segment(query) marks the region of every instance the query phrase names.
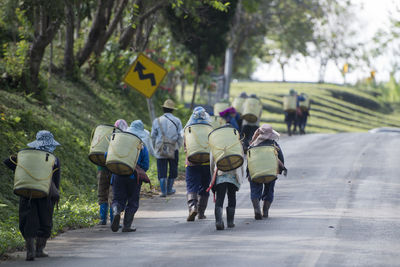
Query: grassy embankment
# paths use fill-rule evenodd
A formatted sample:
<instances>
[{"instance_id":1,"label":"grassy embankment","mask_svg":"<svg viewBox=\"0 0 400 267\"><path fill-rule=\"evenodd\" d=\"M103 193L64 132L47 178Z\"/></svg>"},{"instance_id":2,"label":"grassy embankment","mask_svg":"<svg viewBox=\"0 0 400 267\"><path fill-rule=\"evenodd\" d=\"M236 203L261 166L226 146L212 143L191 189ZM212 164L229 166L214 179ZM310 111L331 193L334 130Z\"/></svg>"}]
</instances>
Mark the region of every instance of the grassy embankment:
<instances>
[{"instance_id":1,"label":"grassy embankment","mask_svg":"<svg viewBox=\"0 0 400 267\"><path fill-rule=\"evenodd\" d=\"M0 90L0 157L1 161L21 149L26 147L26 144L34 140L36 132L43 129L50 130L62 145L56 149L55 153L61 160L61 199L59 209L55 211L53 235L68 229L92 226L98 222L98 217L96 167L88 159L90 136L93 129L99 124L113 124L116 119L123 118L129 123L136 119L142 119L146 128L150 130L151 125L145 99L142 95L130 89L112 88L106 88L87 80L77 83L73 83L54 77L49 84L48 97L48 104L43 104L29 96L19 93ZM23 240L18 229L18 197L12 193L13 183L13 173L0 163L0 256L6 251L23 248ZM158 186L155 159L151 158L151 166L148 172L153 184ZM155 101L157 109L157 116L161 114L160 103L168 96L163 92L159 91ZM187 120L188 111L180 106L176 114L184 121ZM143 186L143 191L149 193L150 189L147 184ZM182 162L180 168L181 172L184 167Z\"/></svg>"}]
</instances>

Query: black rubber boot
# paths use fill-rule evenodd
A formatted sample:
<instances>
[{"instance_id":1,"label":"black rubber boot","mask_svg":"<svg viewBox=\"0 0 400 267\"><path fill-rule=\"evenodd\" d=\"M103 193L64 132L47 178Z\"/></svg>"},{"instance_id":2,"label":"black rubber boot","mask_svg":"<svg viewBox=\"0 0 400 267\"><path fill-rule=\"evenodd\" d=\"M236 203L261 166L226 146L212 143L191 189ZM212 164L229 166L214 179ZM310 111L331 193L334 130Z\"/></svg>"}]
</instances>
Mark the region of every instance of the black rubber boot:
<instances>
[{"instance_id":1,"label":"black rubber boot","mask_svg":"<svg viewBox=\"0 0 400 267\"><path fill-rule=\"evenodd\" d=\"M207 207L208 201L209 196L203 195L199 195L198 198L198 219L206 219L206 216L204 214Z\"/></svg>"},{"instance_id":2,"label":"black rubber boot","mask_svg":"<svg viewBox=\"0 0 400 267\"><path fill-rule=\"evenodd\" d=\"M127 213L125 212L123 223L124 224L122 230L122 232L133 232L137 230L133 224L134 214L132 213Z\"/></svg>"},{"instance_id":3,"label":"black rubber boot","mask_svg":"<svg viewBox=\"0 0 400 267\"><path fill-rule=\"evenodd\" d=\"M187 200L189 212L189 214L187 218L187 221L194 221L196 216L198 212L197 203L197 193L188 193L187 196Z\"/></svg>"},{"instance_id":4,"label":"black rubber boot","mask_svg":"<svg viewBox=\"0 0 400 267\"><path fill-rule=\"evenodd\" d=\"M27 251L26 256L26 261L33 261L35 256L34 238L27 238L25 239L26 251Z\"/></svg>"},{"instance_id":5,"label":"black rubber boot","mask_svg":"<svg viewBox=\"0 0 400 267\"><path fill-rule=\"evenodd\" d=\"M253 208L254 208L255 219L258 220L262 220L262 216L260 206L260 201L257 199L252 199Z\"/></svg>"},{"instance_id":6,"label":"black rubber boot","mask_svg":"<svg viewBox=\"0 0 400 267\"><path fill-rule=\"evenodd\" d=\"M215 207L215 212L216 228L218 230L224 230L223 213L223 208L221 207Z\"/></svg>"},{"instance_id":7,"label":"black rubber boot","mask_svg":"<svg viewBox=\"0 0 400 267\"><path fill-rule=\"evenodd\" d=\"M270 206L271 206L271 202L265 201L264 200L263 207L263 216L264 218L268 218L268 214Z\"/></svg>"},{"instance_id":8,"label":"black rubber boot","mask_svg":"<svg viewBox=\"0 0 400 267\"><path fill-rule=\"evenodd\" d=\"M36 257L48 257L48 253L44 250L45 247L47 242L47 238L39 237L37 237L36 240Z\"/></svg>"},{"instance_id":9,"label":"black rubber boot","mask_svg":"<svg viewBox=\"0 0 400 267\"><path fill-rule=\"evenodd\" d=\"M227 216L227 226L228 228L232 228L235 227L234 221L235 209L234 207L228 207L226 208Z\"/></svg>"},{"instance_id":10,"label":"black rubber boot","mask_svg":"<svg viewBox=\"0 0 400 267\"><path fill-rule=\"evenodd\" d=\"M112 208L113 212L113 216L114 216L111 226L111 230L114 232L117 232L119 228L121 215L119 211L118 213L118 209L117 206L113 206Z\"/></svg>"}]
</instances>

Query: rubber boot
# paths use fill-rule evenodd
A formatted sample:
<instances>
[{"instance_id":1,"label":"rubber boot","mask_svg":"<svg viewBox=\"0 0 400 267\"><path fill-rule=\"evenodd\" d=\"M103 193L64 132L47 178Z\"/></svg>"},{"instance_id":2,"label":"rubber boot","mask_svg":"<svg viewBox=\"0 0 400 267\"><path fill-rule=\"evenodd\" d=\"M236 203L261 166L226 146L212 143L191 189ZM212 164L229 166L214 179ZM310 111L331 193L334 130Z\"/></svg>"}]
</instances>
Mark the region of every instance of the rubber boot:
<instances>
[{"instance_id":1,"label":"rubber boot","mask_svg":"<svg viewBox=\"0 0 400 267\"><path fill-rule=\"evenodd\" d=\"M136 231L136 229L134 225L133 226L134 213L129 213L125 212L124 216L122 232L132 232Z\"/></svg>"},{"instance_id":2,"label":"rubber boot","mask_svg":"<svg viewBox=\"0 0 400 267\"><path fill-rule=\"evenodd\" d=\"M234 207L228 207L226 208L227 218L227 226L228 228L232 228L235 227L234 221L235 209Z\"/></svg>"},{"instance_id":3,"label":"rubber boot","mask_svg":"<svg viewBox=\"0 0 400 267\"><path fill-rule=\"evenodd\" d=\"M114 218L112 208L110 204L109 213L110 219L110 223L112 223L113 219Z\"/></svg>"},{"instance_id":4,"label":"rubber boot","mask_svg":"<svg viewBox=\"0 0 400 267\"><path fill-rule=\"evenodd\" d=\"M100 220L99 225L106 225L107 223L107 217L108 207L108 203L104 203L100 204L100 210L99 208L100 216Z\"/></svg>"},{"instance_id":5,"label":"rubber boot","mask_svg":"<svg viewBox=\"0 0 400 267\"><path fill-rule=\"evenodd\" d=\"M268 214L270 206L271 206L271 202L267 201L264 201L263 206L263 216L264 218L268 218Z\"/></svg>"},{"instance_id":6,"label":"rubber boot","mask_svg":"<svg viewBox=\"0 0 400 267\"><path fill-rule=\"evenodd\" d=\"M198 219L206 219L206 216L204 214L207 207L208 201L209 196L205 195L198 195Z\"/></svg>"},{"instance_id":7,"label":"rubber boot","mask_svg":"<svg viewBox=\"0 0 400 267\"><path fill-rule=\"evenodd\" d=\"M159 180L160 186L160 188L161 192L160 197L166 197L167 195L167 180L166 178L162 178Z\"/></svg>"},{"instance_id":8,"label":"rubber boot","mask_svg":"<svg viewBox=\"0 0 400 267\"><path fill-rule=\"evenodd\" d=\"M41 257L48 257L48 253L44 250L45 247L47 242L47 238L39 237L37 237L36 240L36 257L40 258Z\"/></svg>"},{"instance_id":9,"label":"rubber boot","mask_svg":"<svg viewBox=\"0 0 400 267\"><path fill-rule=\"evenodd\" d=\"M223 208L221 207L217 207L216 205L215 210L216 230L224 230L224 226L223 217L222 218L223 214Z\"/></svg>"},{"instance_id":10,"label":"rubber boot","mask_svg":"<svg viewBox=\"0 0 400 267\"><path fill-rule=\"evenodd\" d=\"M262 218L262 216L260 206L260 201L257 199L252 199L253 208L254 208L255 219L257 220L261 220Z\"/></svg>"},{"instance_id":11,"label":"rubber boot","mask_svg":"<svg viewBox=\"0 0 400 267\"><path fill-rule=\"evenodd\" d=\"M117 206L116 205L112 207L113 211L113 217L114 217L111 224L111 229L113 232L117 232L119 228L121 214L120 213L118 210Z\"/></svg>"},{"instance_id":12,"label":"rubber boot","mask_svg":"<svg viewBox=\"0 0 400 267\"><path fill-rule=\"evenodd\" d=\"M196 216L198 212L197 203L197 193L188 193L187 196L187 200L189 212L189 214L187 218L187 221L194 221Z\"/></svg>"},{"instance_id":13,"label":"rubber boot","mask_svg":"<svg viewBox=\"0 0 400 267\"><path fill-rule=\"evenodd\" d=\"M173 188L174 180L176 179L172 178L168 178L167 183L167 195L171 195L175 194L176 190Z\"/></svg>"},{"instance_id":14,"label":"rubber boot","mask_svg":"<svg viewBox=\"0 0 400 267\"><path fill-rule=\"evenodd\" d=\"M34 260L35 252L34 242L34 238L27 238L25 239L26 251L26 261L32 261Z\"/></svg>"}]
</instances>

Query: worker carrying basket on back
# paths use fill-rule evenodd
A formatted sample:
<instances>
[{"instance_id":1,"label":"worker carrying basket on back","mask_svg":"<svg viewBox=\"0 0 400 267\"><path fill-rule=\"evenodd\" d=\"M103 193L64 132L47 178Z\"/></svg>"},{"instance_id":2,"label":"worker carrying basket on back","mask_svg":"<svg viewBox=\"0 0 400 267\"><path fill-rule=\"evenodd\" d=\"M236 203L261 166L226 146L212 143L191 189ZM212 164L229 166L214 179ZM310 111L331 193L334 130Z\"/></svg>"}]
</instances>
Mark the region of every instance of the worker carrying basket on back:
<instances>
[{"instance_id":1,"label":"worker carrying basket on back","mask_svg":"<svg viewBox=\"0 0 400 267\"><path fill-rule=\"evenodd\" d=\"M284 165L284 157L280 147L276 141L279 139L280 134L272 129L271 125L267 124L264 124L258 128L254 134L247 152L248 168L247 173L249 178L251 194L251 199L253 206L256 220L261 220L262 217L267 218L269 209L273 201L275 181L277 179L277 175L283 173L286 177L287 171ZM263 200L263 214L261 214L260 200Z\"/></svg>"}]
</instances>

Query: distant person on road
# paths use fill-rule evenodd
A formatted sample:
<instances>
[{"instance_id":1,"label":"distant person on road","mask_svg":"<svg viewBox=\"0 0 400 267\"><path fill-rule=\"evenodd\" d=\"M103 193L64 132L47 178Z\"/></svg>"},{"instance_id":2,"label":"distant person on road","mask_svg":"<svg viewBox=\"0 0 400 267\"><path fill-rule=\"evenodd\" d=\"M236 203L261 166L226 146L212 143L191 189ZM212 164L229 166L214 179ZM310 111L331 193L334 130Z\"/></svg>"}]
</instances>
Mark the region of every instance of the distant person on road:
<instances>
[{"instance_id":1,"label":"distant person on road","mask_svg":"<svg viewBox=\"0 0 400 267\"><path fill-rule=\"evenodd\" d=\"M120 224L121 212L124 211L124 216L122 232L132 232L137 230L133 224L134 216L139 207L140 193L142 182L150 182L145 172L149 169L149 154L145 144L140 151L136 167L134 173L131 175L122 175L112 174L111 180L113 192L113 199L112 203L113 219L111 226L112 232L117 232ZM142 142L146 135L143 124L141 120L134 120L131 124L125 131L134 134L140 138Z\"/></svg>"},{"instance_id":2,"label":"distant person on road","mask_svg":"<svg viewBox=\"0 0 400 267\"><path fill-rule=\"evenodd\" d=\"M250 122L244 119L243 119L241 131L241 135L243 139L243 144L244 152L246 153L248 147L251 139L252 139L254 132L258 129L260 122L261 114L259 114L258 119L256 122ZM255 98L259 99L256 94L252 94L248 97L251 98ZM262 108L261 111L262 113Z\"/></svg>"},{"instance_id":3,"label":"distant person on road","mask_svg":"<svg viewBox=\"0 0 400 267\"><path fill-rule=\"evenodd\" d=\"M239 116L234 107L230 107L220 112L219 115L225 119L226 121L226 123L230 124L230 125L239 131L240 130L239 127L237 120Z\"/></svg>"},{"instance_id":4,"label":"distant person on road","mask_svg":"<svg viewBox=\"0 0 400 267\"><path fill-rule=\"evenodd\" d=\"M206 191L209 185L211 180L210 167L210 162L202 163L195 163L188 160L188 156L186 153L186 177L187 199L189 214L186 221L194 221L197 213L198 215L198 219L205 219L206 217L204 214L207 207L209 195L209 191ZM203 107L196 107L193 112L185 127L195 124L210 124L210 117ZM186 146L186 140L184 137L184 149L187 153Z\"/></svg>"},{"instance_id":5,"label":"distant person on road","mask_svg":"<svg viewBox=\"0 0 400 267\"><path fill-rule=\"evenodd\" d=\"M289 95L295 97L296 99L296 107L294 107L294 109L284 111L285 118L285 122L287 125L288 135L291 136L292 134L296 134L298 123L299 125L299 120L298 120L301 115L301 111L299 107L299 101L305 101L304 97L298 95L296 91L294 89L290 89ZM292 124L293 126L293 131L291 128Z\"/></svg>"},{"instance_id":6,"label":"distant person on road","mask_svg":"<svg viewBox=\"0 0 400 267\"><path fill-rule=\"evenodd\" d=\"M59 201L60 171L60 161L57 156L55 159L51 180L50 192L47 197L36 198L20 196L19 207L19 229L25 241L26 248L27 252L26 257L26 261L33 261L35 257L48 257L48 253L44 250L48 238L50 237L53 224L53 213L55 204ZM54 138L53 134L45 129L36 133L36 140L28 144L28 147L46 152L53 153L56 147L60 145ZM17 155L13 155L9 158L4 160L4 164L14 172L19 164ZM30 172L27 170L21 165L24 170ZM35 245L35 238L36 240L36 248Z\"/></svg>"},{"instance_id":7,"label":"distant person on road","mask_svg":"<svg viewBox=\"0 0 400 267\"><path fill-rule=\"evenodd\" d=\"M309 103L308 106L304 105L303 106L300 102L300 107L301 113L299 117L298 118L298 122L300 133L301 134L305 134L305 130L307 123L308 118L310 115L310 107ZM301 98L302 96L303 100L305 104L305 101L308 97L305 93L301 93L300 96ZM302 102L300 99L298 100L301 102Z\"/></svg>"},{"instance_id":8,"label":"distant person on road","mask_svg":"<svg viewBox=\"0 0 400 267\"><path fill-rule=\"evenodd\" d=\"M243 165L235 170L229 171L223 171L217 170L216 163L213 157L211 152L210 155L210 170L213 175L211 184L213 192L216 194L215 207L214 213L216 222L215 223L217 230L224 230L223 211L223 205L226 194L228 198L228 206L226 207L227 223L227 228L232 228L236 225L234 223L234 219L236 204L236 192L239 190L241 181L244 176L245 171Z\"/></svg>"},{"instance_id":9,"label":"distant person on road","mask_svg":"<svg viewBox=\"0 0 400 267\"><path fill-rule=\"evenodd\" d=\"M275 180L268 183L257 183L252 181L250 176L248 173L249 177L251 196L251 200L253 205L255 217L256 220L261 220L262 217L267 218L270 206L273 201L274 196L274 192ZM283 173L286 175L287 170L284 166L284 158L283 153L280 147L277 142L279 138L280 134L272 129L271 125L267 124L263 124L260 128L257 129L250 143L249 149L253 147L264 146L272 146L275 148L278 155L279 163L279 173ZM260 201L262 199L263 203L262 213L261 214Z\"/></svg>"},{"instance_id":10,"label":"distant person on road","mask_svg":"<svg viewBox=\"0 0 400 267\"><path fill-rule=\"evenodd\" d=\"M160 197L166 197L167 195L171 195L175 193L175 189L173 187L174 182L178 174L179 149L183 143L183 138L181 134L182 128L182 124L179 118L176 117L172 114L175 109L175 104L173 100L167 99L162 106L163 108L164 114L153 121L152 125L151 136L155 153L155 157L157 158L157 167L158 177L160 184L161 193ZM169 164L169 174L167 178L168 168Z\"/></svg>"},{"instance_id":11,"label":"distant person on road","mask_svg":"<svg viewBox=\"0 0 400 267\"><path fill-rule=\"evenodd\" d=\"M112 173L104 166L97 166L98 195L98 203L100 207L99 211L100 215L100 225L107 225L107 214L109 209L110 217L110 224L113 220L113 214L111 206L112 200L112 196L111 177ZM115 123L114 126L124 131L129 127L126 121L122 119L118 119Z\"/></svg>"}]
</instances>

